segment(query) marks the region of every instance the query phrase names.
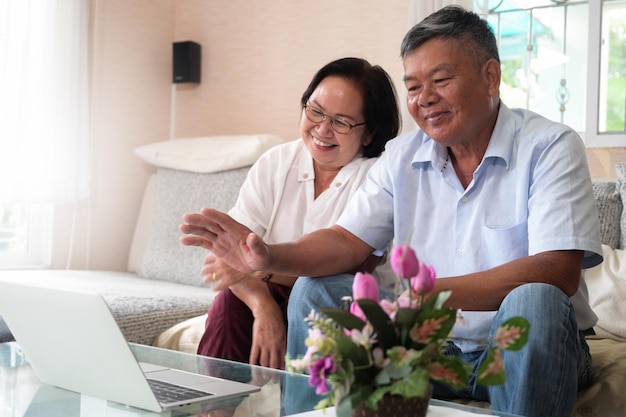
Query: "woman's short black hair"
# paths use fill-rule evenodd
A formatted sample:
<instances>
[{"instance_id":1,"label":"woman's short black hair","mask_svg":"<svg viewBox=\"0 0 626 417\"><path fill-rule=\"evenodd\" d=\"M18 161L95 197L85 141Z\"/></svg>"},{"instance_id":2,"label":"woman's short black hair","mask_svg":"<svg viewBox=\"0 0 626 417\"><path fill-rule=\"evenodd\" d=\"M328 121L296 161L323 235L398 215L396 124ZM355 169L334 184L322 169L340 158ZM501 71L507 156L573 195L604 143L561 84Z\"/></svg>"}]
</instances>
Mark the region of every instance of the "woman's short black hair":
<instances>
[{"instance_id":1,"label":"woman's short black hair","mask_svg":"<svg viewBox=\"0 0 626 417\"><path fill-rule=\"evenodd\" d=\"M301 100L302 108L306 105L310 97L322 80L329 76L339 76L351 81L362 93L364 107L363 112L368 131L374 133L372 141L368 145L363 147L362 153L365 158L379 157L387 142L398 134L400 127L400 116L395 88L392 81L387 72L377 65L373 66L365 59L349 57L336 60L327 64L318 71L303 94Z\"/></svg>"}]
</instances>

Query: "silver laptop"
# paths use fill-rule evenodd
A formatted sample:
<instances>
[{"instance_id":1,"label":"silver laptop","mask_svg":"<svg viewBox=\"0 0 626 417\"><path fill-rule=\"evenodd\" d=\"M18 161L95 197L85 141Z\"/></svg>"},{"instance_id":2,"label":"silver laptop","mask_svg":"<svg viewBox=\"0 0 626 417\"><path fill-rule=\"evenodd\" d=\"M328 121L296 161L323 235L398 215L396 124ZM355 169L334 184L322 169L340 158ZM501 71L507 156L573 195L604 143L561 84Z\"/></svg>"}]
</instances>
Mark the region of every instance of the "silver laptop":
<instances>
[{"instance_id":1,"label":"silver laptop","mask_svg":"<svg viewBox=\"0 0 626 417\"><path fill-rule=\"evenodd\" d=\"M159 412L180 406L201 402L208 402L243 396L261 390L257 386L198 374L137 361L102 296L97 294L50 288L5 279L0 282L0 314L5 320L19 345L41 382L83 394L151 411ZM183 398L157 399L157 390L150 387L156 384L163 385L167 388L174 384L184 391Z\"/></svg>"}]
</instances>

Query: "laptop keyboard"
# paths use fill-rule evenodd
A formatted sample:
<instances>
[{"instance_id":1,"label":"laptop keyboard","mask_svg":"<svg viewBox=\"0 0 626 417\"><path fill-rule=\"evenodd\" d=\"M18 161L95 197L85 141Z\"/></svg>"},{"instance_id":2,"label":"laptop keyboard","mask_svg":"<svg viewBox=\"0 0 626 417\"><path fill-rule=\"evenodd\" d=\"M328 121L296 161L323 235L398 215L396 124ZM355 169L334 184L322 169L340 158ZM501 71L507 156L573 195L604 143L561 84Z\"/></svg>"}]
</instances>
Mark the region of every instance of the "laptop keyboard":
<instances>
[{"instance_id":1,"label":"laptop keyboard","mask_svg":"<svg viewBox=\"0 0 626 417\"><path fill-rule=\"evenodd\" d=\"M152 379L148 379L149 384L157 399L161 403L170 403L191 400L196 398L208 396L212 394L190 388L184 387L169 383Z\"/></svg>"}]
</instances>

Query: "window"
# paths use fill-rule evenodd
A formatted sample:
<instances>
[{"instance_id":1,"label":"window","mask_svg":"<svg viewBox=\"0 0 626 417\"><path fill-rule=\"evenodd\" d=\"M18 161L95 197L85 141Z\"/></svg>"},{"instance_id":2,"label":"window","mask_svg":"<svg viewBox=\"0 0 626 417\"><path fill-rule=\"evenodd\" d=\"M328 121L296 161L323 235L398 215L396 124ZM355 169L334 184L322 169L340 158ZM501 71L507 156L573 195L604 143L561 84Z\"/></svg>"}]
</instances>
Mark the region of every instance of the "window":
<instances>
[{"instance_id":1,"label":"window","mask_svg":"<svg viewBox=\"0 0 626 417\"><path fill-rule=\"evenodd\" d=\"M88 97L88 22L91 2L79 0L0 0L0 267L40 267L49 265L52 213L53 204L75 202L88 195L89 130L88 125L89 104Z\"/></svg>"},{"instance_id":2,"label":"window","mask_svg":"<svg viewBox=\"0 0 626 417\"><path fill-rule=\"evenodd\" d=\"M486 17L494 29L500 48L502 67L502 84L501 93L503 100L508 106L528 108L549 118L567 124L580 132L588 147L626 146L626 0L579 1L575 0L475 0L474 7L477 12Z\"/></svg>"},{"instance_id":3,"label":"window","mask_svg":"<svg viewBox=\"0 0 626 417\"><path fill-rule=\"evenodd\" d=\"M590 32L589 75L595 82L588 87L588 96L590 101L589 112L587 116L587 136L591 141L605 146L626 146L626 0L603 0L602 2L594 1L590 3L590 20L596 21L596 31Z\"/></svg>"},{"instance_id":4,"label":"window","mask_svg":"<svg viewBox=\"0 0 626 417\"><path fill-rule=\"evenodd\" d=\"M48 204L8 203L0 204L0 266L12 268L19 266L40 267L50 266L50 230L52 207Z\"/></svg>"}]
</instances>

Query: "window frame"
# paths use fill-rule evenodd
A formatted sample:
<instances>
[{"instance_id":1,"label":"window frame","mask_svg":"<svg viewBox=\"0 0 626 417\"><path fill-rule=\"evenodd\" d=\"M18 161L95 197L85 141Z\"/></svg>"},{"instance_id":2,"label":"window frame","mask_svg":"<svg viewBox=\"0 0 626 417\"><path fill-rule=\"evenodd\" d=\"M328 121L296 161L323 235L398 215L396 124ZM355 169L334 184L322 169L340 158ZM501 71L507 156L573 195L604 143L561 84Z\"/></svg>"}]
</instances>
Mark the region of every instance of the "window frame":
<instances>
[{"instance_id":1,"label":"window frame","mask_svg":"<svg viewBox=\"0 0 626 417\"><path fill-rule=\"evenodd\" d=\"M602 7L605 0L588 2L589 11L588 30L588 60L587 76L588 80L587 84L586 119L586 131L582 133L586 146L590 148L601 147L626 147L626 132L616 133L618 132L599 132L599 117L598 110L600 106L600 77L602 30Z\"/></svg>"},{"instance_id":2,"label":"window frame","mask_svg":"<svg viewBox=\"0 0 626 417\"><path fill-rule=\"evenodd\" d=\"M587 30L588 36L587 61L587 77L584 108L585 112L585 130L578 132L587 148L603 148L626 147L626 132L599 132L600 84L601 80L600 65L602 34L602 11L605 0L587 0L588 10ZM478 0L474 5L474 11L485 16L488 12L488 2L481 6Z\"/></svg>"}]
</instances>

